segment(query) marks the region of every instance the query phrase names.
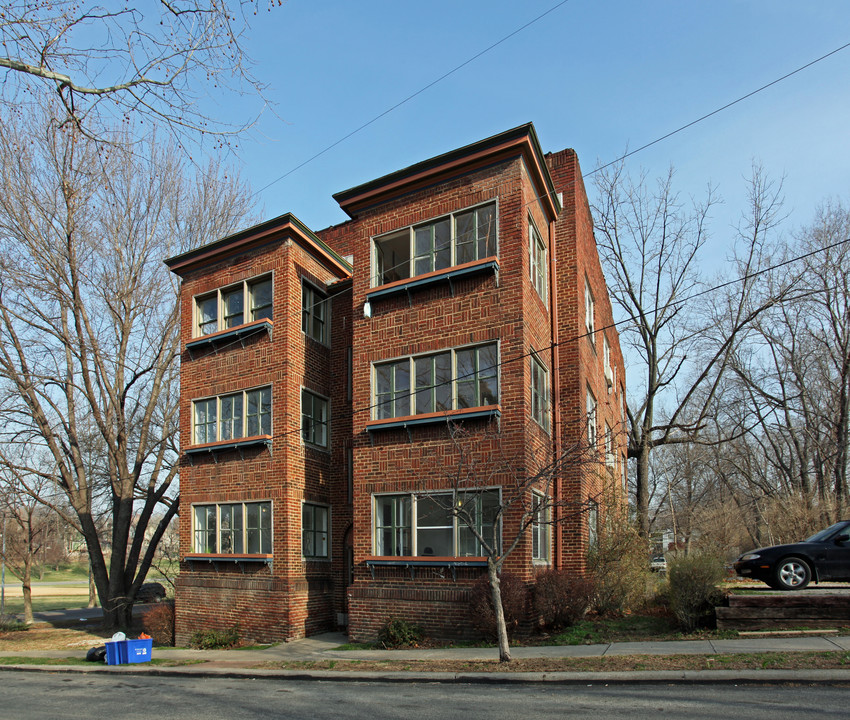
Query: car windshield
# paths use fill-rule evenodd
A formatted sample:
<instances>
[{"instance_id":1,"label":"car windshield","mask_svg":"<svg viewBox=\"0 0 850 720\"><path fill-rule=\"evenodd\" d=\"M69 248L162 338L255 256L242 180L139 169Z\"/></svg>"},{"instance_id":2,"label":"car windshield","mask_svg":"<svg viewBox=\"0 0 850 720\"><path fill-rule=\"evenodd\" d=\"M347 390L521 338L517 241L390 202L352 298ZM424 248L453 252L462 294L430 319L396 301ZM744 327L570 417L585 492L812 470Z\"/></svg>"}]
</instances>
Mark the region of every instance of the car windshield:
<instances>
[{"instance_id":1,"label":"car windshield","mask_svg":"<svg viewBox=\"0 0 850 720\"><path fill-rule=\"evenodd\" d=\"M845 522L838 522L806 539L805 542L821 542L827 539L828 537L841 528L845 527L848 524Z\"/></svg>"}]
</instances>

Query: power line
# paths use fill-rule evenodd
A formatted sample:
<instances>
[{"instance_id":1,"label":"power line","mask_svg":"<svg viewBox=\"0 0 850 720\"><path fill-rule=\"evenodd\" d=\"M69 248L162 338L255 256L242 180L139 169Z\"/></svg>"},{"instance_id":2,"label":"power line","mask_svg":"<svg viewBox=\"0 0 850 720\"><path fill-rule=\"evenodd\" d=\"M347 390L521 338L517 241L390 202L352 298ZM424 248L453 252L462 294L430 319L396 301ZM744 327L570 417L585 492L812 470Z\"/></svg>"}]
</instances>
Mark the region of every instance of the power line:
<instances>
[{"instance_id":1,"label":"power line","mask_svg":"<svg viewBox=\"0 0 850 720\"><path fill-rule=\"evenodd\" d=\"M796 262L807 259L821 253L850 243L850 237L829 245L785 260L735 279L718 284L698 291L679 299L673 300L660 307L661 310L684 304L712 292L740 283L748 281ZM635 314L596 329L578 334L547 346L530 350L510 359L502 360L495 364L484 369L500 368L555 349L561 345L577 341L639 319ZM349 409L342 414L343 417L369 412L387 402L372 403L365 407ZM443 382L428 386L428 389L450 385L460 380L476 377L477 373L473 372ZM297 428L274 434L273 438L278 439L302 432L302 427ZM423 353L422 357L437 353ZM415 390L411 388L410 395L415 395Z\"/></svg>"},{"instance_id":2,"label":"power line","mask_svg":"<svg viewBox=\"0 0 850 720\"><path fill-rule=\"evenodd\" d=\"M544 12L477 53L426 85L403 99L326 147L258 190L250 197L254 197L313 161L377 121L428 90L452 75L529 27L567 3L570 0L563 0Z\"/></svg>"}]
</instances>

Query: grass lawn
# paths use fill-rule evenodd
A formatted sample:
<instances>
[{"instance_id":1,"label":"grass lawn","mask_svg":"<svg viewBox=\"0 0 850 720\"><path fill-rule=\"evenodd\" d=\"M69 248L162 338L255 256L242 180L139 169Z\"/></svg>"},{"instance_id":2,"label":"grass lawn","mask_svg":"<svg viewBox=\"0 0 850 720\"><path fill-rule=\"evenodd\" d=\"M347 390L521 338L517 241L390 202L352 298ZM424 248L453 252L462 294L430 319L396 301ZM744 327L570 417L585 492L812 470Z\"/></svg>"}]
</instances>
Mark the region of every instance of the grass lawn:
<instances>
[{"instance_id":1,"label":"grass lawn","mask_svg":"<svg viewBox=\"0 0 850 720\"><path fill-rule=\"evenodd\" d=\"M33 612L38 612L52 610L72 609L85 608L88 603L88 595L86 590L86 594L36 596L32 598ZM7 595L5 599L5 614L10 615L23 613L24 607L23 597L11 597Z\"/></svg>"}]
</instances>

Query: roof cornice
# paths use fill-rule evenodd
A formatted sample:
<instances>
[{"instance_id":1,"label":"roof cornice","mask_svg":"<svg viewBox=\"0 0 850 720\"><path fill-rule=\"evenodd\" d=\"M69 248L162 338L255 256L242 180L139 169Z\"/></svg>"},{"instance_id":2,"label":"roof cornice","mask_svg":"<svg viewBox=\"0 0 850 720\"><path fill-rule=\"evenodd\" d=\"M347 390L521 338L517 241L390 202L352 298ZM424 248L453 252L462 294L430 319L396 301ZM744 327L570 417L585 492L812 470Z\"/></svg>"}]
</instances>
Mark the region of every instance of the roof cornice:
<instances>
[{"instance_id":1,"label":"roof cornice","mask_svg":"<svg viewBox=\"0 0 850 720\"><path fill-rule=\"evenodd\" d=\"M533 125L528 123L491 137L421 162L333 195L342 209L351 217L364 208L389 200L399 195L436 183L443 179L472 171L503 159L520 156L524 159L534 182L542 204L554 219L560 210L560 203Z\"/></svg>"},{"instance_id":2,"label":"roof cornice","mask_svg":"<svg viewBox=\"0 0 850 720\"><path fill-rule=\"evenodd\" d=\"M170 270L181 276L199 266L234 256L251 250L261 245L278 240L291 239L303 247L340 278L350 277L353 267L314 233L301 221L291 213L287 213L203 246L164 260Z\"/></svg>"}]
</instances>

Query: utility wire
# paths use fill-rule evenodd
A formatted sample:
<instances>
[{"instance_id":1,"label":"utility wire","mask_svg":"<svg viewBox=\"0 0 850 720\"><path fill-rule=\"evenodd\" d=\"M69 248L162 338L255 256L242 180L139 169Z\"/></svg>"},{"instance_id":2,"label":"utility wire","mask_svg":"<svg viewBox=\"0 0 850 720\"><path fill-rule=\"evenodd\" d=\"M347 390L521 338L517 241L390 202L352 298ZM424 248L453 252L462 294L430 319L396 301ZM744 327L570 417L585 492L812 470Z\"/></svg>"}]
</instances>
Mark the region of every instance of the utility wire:
<instances>
[{"instance_id":1,"label":"utility wire","mask_svg":"<svg viewBox=\"0 0 850 720\"><path fill-rule=\"evenodd\" d=\"M567 3L570 0L562 0L533 19L469 58L463 62L382 112L299 164L255 192L251 197L255 196L292 174L387 115L452 75L529 27Z\"/></svg>"},{"instance_id":2,"label":"utility wire","mask_svg":"<svg viewBox=\"0 0 850 720\"><path fill-rule=\"evenodd\" d=\"M712 292L740 283L745 282L791 264L850 243L850 237L824 247L813 250L734 279L697 291L679 299L672 300L659 308L661 310L681 305ZM639 319L635 314L593 330L578 334L547 346L530 350L510 359L502 360L494 365L482 369L500 368L555 349L561 345L573 342ZM359 408L353 408L342 414L343 417L368 412L388 402L384 401ZM429 389L445 386L461 380L475 377L479 373L473 372L443 382L428 386ZM278 439L302 432L300 425L298 428L274 434L273 438ZM415 394L415 390L411 388L410 395Z\"/></svg>"}]
</instances>

